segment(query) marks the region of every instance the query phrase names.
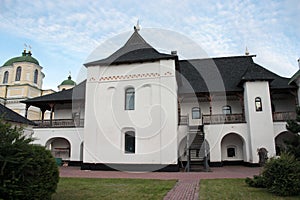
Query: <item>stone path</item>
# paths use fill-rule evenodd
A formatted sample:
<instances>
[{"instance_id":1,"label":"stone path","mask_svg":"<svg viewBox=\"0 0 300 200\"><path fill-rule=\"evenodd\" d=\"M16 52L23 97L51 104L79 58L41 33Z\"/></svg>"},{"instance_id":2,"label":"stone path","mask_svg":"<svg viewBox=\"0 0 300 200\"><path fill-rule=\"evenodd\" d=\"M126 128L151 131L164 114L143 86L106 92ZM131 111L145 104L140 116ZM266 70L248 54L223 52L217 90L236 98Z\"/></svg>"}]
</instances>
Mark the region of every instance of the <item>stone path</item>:
<instances>
[{"instance_id":1,"label":"stone path","mask_svg":"<svg viewBox=\"0 0 300 200\"><path fill-rule=\"evenodd\" d=\"M178 180L176 184L173 189L168 192L164 199L167 200L176 200L180 199L185 200L193 200L198 199L199 191L199 183L201 179L231 178L240 178L253 177L253 175L258 175L261 169L262 168L255 168L240 166L224 166L226 167L211 168L211 172L144 172L131 172L109 171L96 171L82 170L78 167L60 167L60 177L72 177L95 178L115 178L150 179L173 180Z\"/></svg>"}]
</instances>

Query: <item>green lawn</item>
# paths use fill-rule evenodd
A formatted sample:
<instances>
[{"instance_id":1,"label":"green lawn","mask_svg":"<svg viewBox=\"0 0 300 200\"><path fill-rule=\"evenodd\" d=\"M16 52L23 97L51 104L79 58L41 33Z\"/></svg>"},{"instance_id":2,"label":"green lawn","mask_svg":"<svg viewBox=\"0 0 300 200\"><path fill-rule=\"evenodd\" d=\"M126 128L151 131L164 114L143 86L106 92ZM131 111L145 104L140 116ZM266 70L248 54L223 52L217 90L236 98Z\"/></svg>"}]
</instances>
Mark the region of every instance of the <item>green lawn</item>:
<instances>
[{"instance_id":1,"label":"green lawn","mask_svg":"<svg viewBox=\"0 0 300 200\"><path fill-rule=\"evenodd\" d=\"M162 199L167 193L170 189L172 189L176 182L176 180L155 180L133 179L113 179L73 178L60 178L60 179L56 193L52 196L52 200L65 200L69 199L74 200L78 200L85 199L83 200L104 199L154 199L152 200Z\"/></svg>"},{"instance_id":2,"label":"green lawn","mask_svg":"<svg viewBox=\"0 0 300 200\"><path fill-rule=\"evenodd\" d=\"M249 199L250 200L278 200L282 199L287 200L299 200L300 196L292 197L282 197L276 196L266 191L265 189L248 187L249 186L245 183L245 179L215 179L211 180L200 180L200 189L199 200L216 200L220 199L237 200Z\"/></svg>"}]
</instances>

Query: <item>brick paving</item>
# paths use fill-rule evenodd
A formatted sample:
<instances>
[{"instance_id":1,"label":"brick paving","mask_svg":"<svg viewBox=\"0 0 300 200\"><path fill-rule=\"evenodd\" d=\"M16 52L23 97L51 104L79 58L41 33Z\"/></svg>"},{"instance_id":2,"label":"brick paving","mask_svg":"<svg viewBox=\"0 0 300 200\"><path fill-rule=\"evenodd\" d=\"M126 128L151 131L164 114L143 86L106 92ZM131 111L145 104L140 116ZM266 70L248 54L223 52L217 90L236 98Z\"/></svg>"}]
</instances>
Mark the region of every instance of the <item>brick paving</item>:
<instances>
[{"instance_id":1,"label":"brick paving","mask_svg":"<svg viewBox=\"0 0 300 200\"><path fill-rule=\"evenodd\" d=\"M261 169L262 168L255 168L240 166L224 166L226 167L215 168L211 168L211 172L143 172L131 172L109 171L98 171L82 170L78 167L60 167L60 177L71 177L94 178L116 178L149 179L174 180L178 180L176 184L173 189L168 192L164 199L167 200L179 199L190 200L198 199L199 191L199 183L201 179L207 179L230 178L240 178L253 177L253 175L258 175Z\"/></svg>"},{"instance_id":2,"label":"brick paving","mask_svg":"<svg viewBox=\"0 0 300 200\"><path fill-rule=\"evenodd\" d=\"M178 180L178 181L172 190L170 190L164 198L164 200L187 200L198 200L199 190L199 180L186 180L182 179L184 180Z\"/></svg>"}]
</instances>

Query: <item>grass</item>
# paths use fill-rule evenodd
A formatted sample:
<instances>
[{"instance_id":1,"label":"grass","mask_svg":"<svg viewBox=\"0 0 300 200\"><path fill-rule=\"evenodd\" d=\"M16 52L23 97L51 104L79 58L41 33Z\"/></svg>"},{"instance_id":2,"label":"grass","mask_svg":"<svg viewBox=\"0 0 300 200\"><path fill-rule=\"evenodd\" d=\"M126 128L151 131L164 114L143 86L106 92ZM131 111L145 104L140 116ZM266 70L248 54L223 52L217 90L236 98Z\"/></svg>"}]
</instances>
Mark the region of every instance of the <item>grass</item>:
<instances>
[{"instance_id":1,"label":"grass","mask_svg":"<svg viewBox=\"0 0 300 200\"><path fill-rule=\"evenodd\" d=\"M266 200L264 199L273 200L299 200L300 196L290 197L281 197L270 193L265 189L249 187L245 182L245 179L214 179L210 180L200 180L200 190L199 199L202 200L226 199L235 200L245 199L258 200Z\"/></svg>"},{"instance_id":2,"label":"grass","mask_svg":"<svg viewBox=\"0 0 300 200\"><path fill-rule=\"evenodd\" d=\"M62 200L69 199L78 200L85 199L83 200L104 199L151 199L155 200L158 199L162 199L166 195L168 191L172 189L176 182L176 180L155 180L133 179L104 179L82 178L60 178L60 179L56 193L52 196L52 200Z\"/></svg>"}]
</instances>

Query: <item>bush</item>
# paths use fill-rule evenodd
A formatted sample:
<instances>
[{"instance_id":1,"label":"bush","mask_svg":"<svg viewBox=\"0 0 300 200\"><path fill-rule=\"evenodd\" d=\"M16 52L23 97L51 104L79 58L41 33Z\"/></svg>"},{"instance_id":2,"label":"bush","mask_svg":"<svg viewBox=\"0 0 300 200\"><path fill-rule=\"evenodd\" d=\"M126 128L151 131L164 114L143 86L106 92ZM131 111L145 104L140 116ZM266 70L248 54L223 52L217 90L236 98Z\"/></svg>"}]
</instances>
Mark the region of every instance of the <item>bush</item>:
<instances>
[{"instance_id":1,"label":"bush","mask_svg":"<svg viewBox=\"0 0 300 200\"><path fill-rule=\"evenodd\" d=\"M254 175L253 179L247 177L246 180L245 180L248 185L252 187L260 188L264 188L266 187L265 184L264 178L262 176L258 176Z\"/></svg>"},{"instance_id":2,"label":"bush","mask_svg":"<svg viewBox=\"0 0 300 200\"><path fill-rule=\"evenodd\" d=\"M41 146L33 145L32 147L32 151L30 156L33 158L26 168L25 171L23 183L24 199L51 199L51 195L56 192L57 185L59 178L59 174L57 166L55 160L52 155L50 151Z\"/></svg>"},{"instance_id":3,"label":"bush","mask_svg":"<svg viewBox=\"0 0 300 200\"><path fill-rule=\"evenodd\" d=\"M58 168L56 165L55 161L50 152L43 147L31 144L33 139L29 137L25 137L22 133L22 129L12 128L10 124L5 124L0 121L0 199L51 199L51 195L55 192L59 178Z\"/></svg>"},{"instance_id":4,"label":"bush","mask_svg":"<svg viewBox=\"0 0 300 200\"><path fill-rule=\"evenodd\" d=\"M264 167L262 174L266 188L271 192L278 195L283 196L289 196L296 195L300 194L300 162L296 160L294 156L286 154L282 154L279 158L271 158L269 162L268 161Z\"/></svg>"},{"instance_id":5,"label":"bush","mask_svg":"<svg viewBox=\"0 0 300 200\"><path fill-rule=\"evenodd\" d=\"M296 160L293 155L286 154L282 154L280 158L272 158L266 163L260 176L256 176L252 179L248 178L245 180L248 185L252 187L256 187L265 188L272 193L281 196L289 196L296 195L300 194L300 162Z\"/></svg>"}]
</instances>

